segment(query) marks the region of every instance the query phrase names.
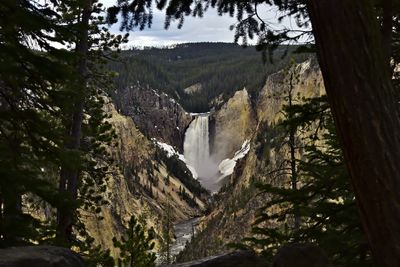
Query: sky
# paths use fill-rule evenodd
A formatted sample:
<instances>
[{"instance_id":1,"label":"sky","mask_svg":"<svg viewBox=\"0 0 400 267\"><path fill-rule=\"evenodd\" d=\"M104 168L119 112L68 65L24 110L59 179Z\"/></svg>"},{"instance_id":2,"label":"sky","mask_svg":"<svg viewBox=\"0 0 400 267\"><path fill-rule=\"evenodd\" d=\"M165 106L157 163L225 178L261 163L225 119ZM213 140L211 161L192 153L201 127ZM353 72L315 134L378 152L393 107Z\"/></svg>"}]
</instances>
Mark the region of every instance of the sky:
<instances>
[{"instance_id":1,"label":"sky","mask_svg":"<svg viewBox=\"0 0 400 267\"><path fill-rule=\"evenodd\" d=\"M164 28L165 15L160 11L155 8L153 10L153 22L151 28L147 28L142 31L136 30L129 33L129 42L125 47L136 46L142 47L145 46L165 46L179 43L194 42L234 42L234 31L230 31L230 26L236 23L236 18L233 18L226 14L222 16L218 15L215 9L209 9L202 18L186 17L182 28L178 29L176 24L171 23L171 25L167 31ZM267 9L264 13L270 19L276 17L276 12ZM99 0L107 7L116 2L116 0ZM119 28L118 24L111 26L111 32L115 33L119 33ZM255 39L252 43L256 43Z\"/></svg>"}]
</instances>

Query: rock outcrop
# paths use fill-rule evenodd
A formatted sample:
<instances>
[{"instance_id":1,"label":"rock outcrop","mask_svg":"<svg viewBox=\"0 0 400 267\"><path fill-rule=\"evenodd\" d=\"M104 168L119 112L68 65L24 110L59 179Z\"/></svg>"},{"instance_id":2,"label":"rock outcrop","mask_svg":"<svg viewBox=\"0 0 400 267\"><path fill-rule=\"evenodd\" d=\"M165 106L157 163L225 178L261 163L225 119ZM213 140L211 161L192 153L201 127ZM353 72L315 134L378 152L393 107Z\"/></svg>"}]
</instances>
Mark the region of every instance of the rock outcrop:
<instances>
[{"instance_id":1,"label":"rock outcrop","mask_svg":"<svg viewBox=\"0 0 400 267\"><path fill-rule=\"evenodd\" d=\"M182 181L182 177L177 177L168 162L168 156L141 132L131 118L118 113L113 104L109 102L105 107L106 112L111 116L108 120L114 128L117 138L114 145L107 148L114 161L109 170L110 174L106 183L105 199L109 204L101 207L101 213L102 219L97 215L89 212L81 211L83 221L89 234L95 239L95 243L100 245L105 249L110 249L113 256L118 255L118 251L113 247L112 240L113 236L119 238L131 215L135 215L147 228L154 227L157 233L161 233L162 223L167 204L170 208L171 212L170 216L173 224L201 214L206 207L205 199L201 196L192 192L190 188ZM185 191L190 199L196 199L193 201L188 201L179 194L180 189ZM190 173L188 169L181 169L182 173ZM177 170L183 166L176 166Z\"/></svg>"},{"instance_id":2,"label":"rock outcrop","mask_svg":"<svg viewBox=\"0 0 400 267\"><path fill-rule=\"evenodd\" d=\"M250 139L256 125L256 120L254 111L253 111L249 95L245 88L236 92L233 97L228 100L221 108L213 113L211 119L213 127L212 152L217 162L230 157L240 148L246 139Z\"/></svg>"},{"instance_id":3,"label":"rock outcrop","mask_svg":"<svg viewBox=\"0 0 400 267\"><path fill-rule=\"evenodd\" d=\"M225 244L232 242L240 242L242 238L250 234L252 222L254 221L257 209L263 206L268 198L268 196L258 194L259 192L255 186L256 182L266 182L276 185L283 185L288 182L284 179L277 179L268 174L275 164L288 155L283 151L278 152L268 146L265 142L270 142L268 135L272 126L279 122L282 118L281 109L286 102L282 96L285 92L285 71L280 72L270 75L255 102L255 114L253 115L245 96L246 92L241 91L237 92L238 99L227 103L225 109L233 106L232 112L220 111L224 116L218 114L218 110L216 116L222 125L229 124L225 127L231 136L228 140L237 143L244 138L251 138L250 150L245 157L238 162L233 173L229 178L226 184L215 197L216 201L216 207L207 217L202 220L201 231L192 244L188 246L188 253L181 254L181 260L186 261L192 257L186 257L191 253L201 257L227 251ZM324 94L324 87L321 72L316 64L309 60L295 66L299 81L296 85L292 93L300 102L303 97L315 97ZM242 110L248 110L241 115ZM234 119L242 116L242 119ZM221 134L219 140L223 139ZM254 120L250 119L254 116Z\"/></svg>"},{"instance_id":4,"label":"rock outcrop","mask_svg":"<svg viewBox=\"0 0 400 267\"><path fill-rule=\"evenodd\" d=\"M201 83L197 83L195 84L194 84L188 87L183 90L185 93L190 95L191 94L200 93L202 91L203 87Z\"/></svg>"},{"instance_id":5,"label":"rock outcrop","mask_svg":"<svg viewBox=\"0 0 400 267\"><path fill-rule=\"evenodd\" d=\"M184 110L179 103L165 93L159 93L151 88L142 86L138 83L119 91L115 98L116 98L117 109L123 115L131 117L139 129L143 133L149 138L155 138L176 147L181 153L183 149L183 143L185 131L191 120L191 116L187 113Z\"/></svg>"},{"instance_id":6,"label":"rock outcrop","mask_svg":"<svg viewBox=\"0 0 400 267\"><path fill-rule=\"evenodd\" d=\"M209 257L194 261L177 264L169 265L163 267L234 267L266 267L267 263L254 253L249 251L239 251L237 252L227 253L222 255L214 256Z\"/></svg>"},{"instance_id":7,"label":"rock outcrop","mask_svg":"<svg viewBox=\"0 0 400 267\"><path fill-rule=\"evenodd\" d=\"M308 243L301 244L295 243L297 244L289 244L280 248L272 260L272 266L275 267L333 267L329 262L328 258L323 250L314 244ZM216 256L212 256L193 261L165 266L162 267L239 267L262 267L271 266L271 264L267 262L261 257L250 251L237 251Z\"/></svg>"},{"instance_id":8,"label":"rock outcrop","mask_svg":"<svg viewBox=\"0 0 400 267\"><path fill-rule=\"evenodd\" d=\"M332 265L330 264L327 256L323 250L314 244L307 243L301 244L296 243L286 245L279 249L273 259L273 267L332 267Z\"/></svg>"},{"instance_id":9,"label":"rock outcrop","mask_svg":"<svg viewBox=\"0 0 400 267\"><path fill-rule=\"evenodd\" d=\"M68 249L59 247L49 246L30 246L26 247L13 247L5 249L0 249L0 267L20 267L33 266L44 267L85 267L83 259L77 254Z\"/></svg>"},{"instance_id":10,"label":"rock outcrop","mask_svg":"<svg viewBox=\"0 0 400 267\"><path fill-rule=\"evenodd\" d=\"M269 76L258 97L256 105L257 121L260 123L265 122L269 124L276 124L282 117L281 109L285 103L284 97L288 94L285 82L285 72L283 70ZM299 102L302 97L308 98L315 97L325 94L325 91L321 72L318 66L314 60L310 59L302 63L294 66L296 75L299 82L294 84L294 88L291 95Z\"/></svg>"}]
</instances>

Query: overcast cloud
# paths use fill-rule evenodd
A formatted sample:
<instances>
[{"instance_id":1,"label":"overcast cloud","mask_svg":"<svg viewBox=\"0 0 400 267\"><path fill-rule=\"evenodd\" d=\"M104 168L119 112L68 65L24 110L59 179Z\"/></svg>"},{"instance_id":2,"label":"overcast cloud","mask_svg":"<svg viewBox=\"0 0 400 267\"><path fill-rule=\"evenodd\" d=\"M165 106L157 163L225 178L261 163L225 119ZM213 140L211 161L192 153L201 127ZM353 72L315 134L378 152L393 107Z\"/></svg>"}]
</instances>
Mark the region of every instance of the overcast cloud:
<instances>
[{"instance_id":1,"label":"overcast cloud","mask_svg":"<svg viewBox=\"0 0 400 267\"><path fill-rule=\"evenodd\" d=\"M153 8L153 21L151 28L147 28L142 31L136 30L130 33L129 42L127 47L134 46L162 46L180 43L191 42L233 42L234 38L234 31L230 31L230 26L236 23L236 18L233 18L228 15L219 16L215 9L209 9L202 18L186 17L182 28L177 30L177 23L171 23L169 29L165 31L164 26L165 16L163 12ZM270 22L276 20L277 14L276 10L264 9L262 13L266 15L265 19ZM107 7L116 2L116 0L99 0ZM111 31L114 33L119 33L119 27L118 23L111 27ZM290 20L285 20L284 26L292 28L292 24ZM282 27L277 24L276 25L274 25L278 28ZM255 43L256 39L252 42Z\"/></svg>"},{"instance_id":2,"label":"overcast cloud","mask_svg":"<svg viewBox=\"0 0 400 267\"><path fill-rule=\"evenodd\" d=\"M229 27L236 22L236 19L228 16L219 16L215 10L211 9L204 14L203 18L199 18L187 17L181 29L177 29L177 23L171 23L169 29L165 31L164 26L165 16L163 12L155 9L153 11L153 21L151 28L147 28L142 31L137 30L130 32L129 43L128 45L141 46L161 46L187 42L233 42L234 35L234 31L230 31ZM119 32L119 25L118 24L111 26L111 30L114 34ZM100 0L106 6L110 6L116 0Z\"/></svg>"}]
</instances>

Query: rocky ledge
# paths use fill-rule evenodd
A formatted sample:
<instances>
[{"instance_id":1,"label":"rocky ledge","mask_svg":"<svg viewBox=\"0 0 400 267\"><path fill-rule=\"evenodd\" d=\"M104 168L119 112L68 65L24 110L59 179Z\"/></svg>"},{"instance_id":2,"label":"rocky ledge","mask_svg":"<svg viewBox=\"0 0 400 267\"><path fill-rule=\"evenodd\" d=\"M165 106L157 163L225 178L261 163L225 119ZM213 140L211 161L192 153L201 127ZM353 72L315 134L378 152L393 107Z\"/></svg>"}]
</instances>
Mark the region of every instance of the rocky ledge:
<instances>
[{"instance_id":1,"label":"rocky ledge","mask_svg":"<svg viewBox=\"0 0 400 267\"><path fill-rule=\"evenodd\" d=\"M5 249L0 249L0 267L24 267L28 266L53 267L84 267L85 265L83 259L77 254L68 249L59 247L49 246L28 246L26 247L13 247Z\"/></svg>"},{"instance_id":2,"label":"rocky ledge","mask_svg":"<svg viewBox=\"0 0 400 267\"><path fill-rule=\"evenodd\" d=\"M171 97L164 93L159 93L151 88L138 84L130 86L119 92L116 96L116 103L119 112L123 115L131 117L142 133L143 133L150 138L155 138L174 146L182 153L184 136L186 129L192 119L190 114L186 113L182 107Z\"/></svg>"},{"instance_id":3,"label":"rocky ledge","mask_svg":"<svg viewBox=\"0 0 400 267\"><path fill-rule=\"evenodd\" d=\"M288 244L279 249L273 259L272 267L332 267L324 251L314 244L308 243L299 244L298 242L293 244ZM194 261L164 266L162 267L266 267L271 265L266 262L266 260L258 256L254 252L248 251L238 251L217 256L213 256Z\"/></svg>"},{"instance_id":4,"label":"rocky ledge","mask_svg":"<svg viewBox=\"0 0 400 267\"><path fill-rule=\"evenodd\" d=\"M68 249L64 248L49 246L31 246L29 247L15 247L4 249L0 249L0 267L22 267L29 266L52 267L85 267L83 259L77 254ZM279 249L273 260L273 267L332 267L329 263L327 256L319 247L314 244L289 244ZM256 267L263 267L270 266L266 261L251 251L236 251L217 256L213 256L194 261L164 266L162 267Z\"/></svg>"},{"instance_id":5,"label":"rocky ledge","mask_svg":"<svg viewBox=\"0 0 400 267\"><path fill-rule=\"evenodd\" d=\"M234 267L232 266L239 267L267 267L266 263L262 259L252 252L248 251L241 251L237 252L233 252L216 256L213 256L194 261L183 263L164 266L162 267Z\"/></svg>"}]
</instances>

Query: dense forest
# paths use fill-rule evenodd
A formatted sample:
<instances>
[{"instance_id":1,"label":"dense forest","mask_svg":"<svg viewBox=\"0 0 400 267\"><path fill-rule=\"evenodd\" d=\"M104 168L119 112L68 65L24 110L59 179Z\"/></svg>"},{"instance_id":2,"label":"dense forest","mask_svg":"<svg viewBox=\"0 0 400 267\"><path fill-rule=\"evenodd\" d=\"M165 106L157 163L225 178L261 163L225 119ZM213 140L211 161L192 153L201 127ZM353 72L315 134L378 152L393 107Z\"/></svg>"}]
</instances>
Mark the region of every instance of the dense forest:
<instances>
[{"instance_id":1,"label":"dense forest","mask_svg":"<svg viewBox=\"0 0 400 267\"><path fill-rule=\"evenodd\" d=\"M287 47L283 46L275 51L273 62L263 62L260 52L256 50L255 46L242 47L232 43L188 43L165 48L149 48L142 50L135 50L123 51L119 61L110 63L111 68L120 74L117 78L117 90L124 90L131 84L139 83L143 85L148 85L152 88L166 93L179 101L188 112L207 112L216 104L226 101L230 97L238 90L245 87L254 98L265 82L266 76L283 68L289 58L286 54L295 51L296 46ZM199 86L200 90L192 92L185 92L185 89L193 85ZM299 61L306 58L305 54L295 55Z\"/></svg>"}]
</instances>

